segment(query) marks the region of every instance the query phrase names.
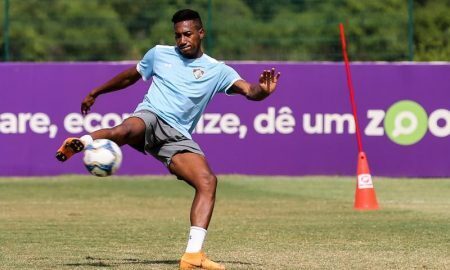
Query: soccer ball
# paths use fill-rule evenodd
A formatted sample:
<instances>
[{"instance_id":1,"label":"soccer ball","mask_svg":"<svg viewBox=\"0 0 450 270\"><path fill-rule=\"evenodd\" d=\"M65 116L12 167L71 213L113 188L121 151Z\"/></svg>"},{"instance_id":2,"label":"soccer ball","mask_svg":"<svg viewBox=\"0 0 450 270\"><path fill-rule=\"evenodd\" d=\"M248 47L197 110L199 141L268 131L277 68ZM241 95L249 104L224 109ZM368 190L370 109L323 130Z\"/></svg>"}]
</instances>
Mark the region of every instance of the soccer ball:
<instances>
[{"instance_id":1,"label":"soccer ball","mask_svg":"<svg viewBox=\"0 0 450 270\"><path fill-rule=\"evenodd\" d=\"M84 164L87 169L91 174L96 176L103 177L108 176L114 174L116 170L120 167L122 159L122 153L120 148L117 144L110 140L106 139L97 139L92 142L85 147L83 160Z\"/></svg>"}]
</instances>

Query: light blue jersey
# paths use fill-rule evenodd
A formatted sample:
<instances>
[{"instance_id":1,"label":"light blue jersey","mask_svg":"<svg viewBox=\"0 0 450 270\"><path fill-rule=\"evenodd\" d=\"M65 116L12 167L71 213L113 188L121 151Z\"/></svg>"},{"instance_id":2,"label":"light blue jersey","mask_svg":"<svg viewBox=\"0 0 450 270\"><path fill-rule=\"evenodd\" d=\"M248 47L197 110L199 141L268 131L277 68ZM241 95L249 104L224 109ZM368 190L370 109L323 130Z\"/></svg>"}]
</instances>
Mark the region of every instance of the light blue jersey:
<instances>
[{"instance_id":1,"label":"light blue jersey","mask_svg":"<svg viewBox=\"0 0 450 270\"><path fill-rule=\"evenodd\" d=\"M200 58L192 59L185 58L180 54L175 46L166 46L158 45L149 50L137 65L137 70L145 81L154 78L148 92L144 98L143 102L138 105L135 111L144 110L150 110L156 114L170 125L188 138L191 138L191 134L207 105L215 94L220 92L224 94L237 80L241 79L238 73L230 67L204 54Z\"/></svg>"}]
</instances>

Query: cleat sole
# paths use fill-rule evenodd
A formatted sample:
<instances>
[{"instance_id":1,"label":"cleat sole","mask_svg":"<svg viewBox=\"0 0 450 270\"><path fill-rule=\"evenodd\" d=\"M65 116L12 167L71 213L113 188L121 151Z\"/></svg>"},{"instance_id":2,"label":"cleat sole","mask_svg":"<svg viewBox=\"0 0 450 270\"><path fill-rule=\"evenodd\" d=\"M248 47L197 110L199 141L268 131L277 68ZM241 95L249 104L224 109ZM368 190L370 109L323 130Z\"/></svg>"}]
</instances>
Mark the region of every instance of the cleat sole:
<instances>
[{"instance_id":1,"label":"cleat sole","mask_svg":"<svg viewBox=\"0 0 450 270\"><path fill-rule=\"evenodd\" d=\"M84 148L84 144L78 138L74 138L68 142L65 143L63 147L58 150L56 154L56 159L62 162L66 161L69 157L70 158L73 154L81 152Z\"/></svg>"}]
</instances>

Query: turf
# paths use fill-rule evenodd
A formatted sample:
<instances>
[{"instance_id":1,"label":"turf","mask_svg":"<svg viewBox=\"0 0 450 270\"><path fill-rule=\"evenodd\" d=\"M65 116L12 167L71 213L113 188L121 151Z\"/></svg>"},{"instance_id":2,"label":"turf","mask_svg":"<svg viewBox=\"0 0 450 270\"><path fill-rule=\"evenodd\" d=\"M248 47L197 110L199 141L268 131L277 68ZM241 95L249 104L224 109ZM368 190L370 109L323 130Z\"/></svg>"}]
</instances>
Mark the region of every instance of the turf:
<instances>
[{"instance_id":1,"label":"turf","mask_svg":"<svg viewBox=\"0 0 450 270\"><path fill-rule=\"evenodd\" d=\"M375 211L356 211L352 209L355 184L354 178L322 177L284 178L277 177L220 176L216 207L205 248L210 257L227 265L229 269L450 269L450 179L398 179L376 178L375 186L381 210ZM188 215L193 193L190 187L172 177L115 177L104 179L82 176L63 176L50 178L0 178L0 269L177 269L178 260L185 249L189 224Z\"/></svg>"}]
</instances>

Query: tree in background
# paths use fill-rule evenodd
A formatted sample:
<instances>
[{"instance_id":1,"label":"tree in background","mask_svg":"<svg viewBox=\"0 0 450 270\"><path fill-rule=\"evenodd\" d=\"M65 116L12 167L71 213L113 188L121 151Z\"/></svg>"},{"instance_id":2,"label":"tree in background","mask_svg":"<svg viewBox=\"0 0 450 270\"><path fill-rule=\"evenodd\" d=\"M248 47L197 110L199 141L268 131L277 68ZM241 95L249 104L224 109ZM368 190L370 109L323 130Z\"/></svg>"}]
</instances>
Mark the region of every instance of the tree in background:
<instances>
[{"instance_id":1,"label":"tree in background","mask_svg":"<svg viewBox=\"0 0 450 270\"><path fill-rule=\"evenodd\" d=\"M306 0L231 0L227 1L209 0L71 0L10 0L10 54L13 61L82 61L139 59L148 49L157 44L173 44L171 17L175 11L181 8L192 8L200 12L207 31L206 52L216 58L227 60L279 60L302 61L342 61L338 25L341 21L345 23L351 59L362 61L403 61L408 59L408 6L406 0L366 0L332 0L328 1ZM422 61L441 60L450 61L450 2L439 0L414 0L414 36L415 60ZM0 19L3 23L3 13L0 9ZM3 43L3 30L0 38Z\"/></svg>"},{"instance_id":2,"label":"tree in background","mask_svg":"<svg viewBox=\"0 0 450 270\"><path fill-rule=\"evenodd\" d=\"M32 61L75 60L79 61L88 60L100 60L121 59L127 53L131 42L127 31L121 22L115 10L111 6L103 5L100 0L80 1L58 1L29 0L25 1L12 1L10 5L11 9L11 18L10 27L11 55L13 60Z\"/></svg>"},{"instance_id":3,"label":"tree in background","mask_svg":"<svg viewBox=\"0 0 450 270\"><path fill-rule=\"evenodd\" d=\"M416 55L415 60L422 61L426 61L441 60L450 61L450 1L432 0L420 0L422 1L417 1L415 11L415 39Z\"/></svg>"}]
</instances>

